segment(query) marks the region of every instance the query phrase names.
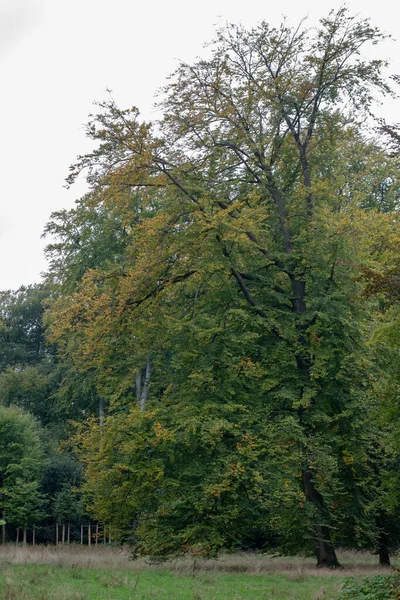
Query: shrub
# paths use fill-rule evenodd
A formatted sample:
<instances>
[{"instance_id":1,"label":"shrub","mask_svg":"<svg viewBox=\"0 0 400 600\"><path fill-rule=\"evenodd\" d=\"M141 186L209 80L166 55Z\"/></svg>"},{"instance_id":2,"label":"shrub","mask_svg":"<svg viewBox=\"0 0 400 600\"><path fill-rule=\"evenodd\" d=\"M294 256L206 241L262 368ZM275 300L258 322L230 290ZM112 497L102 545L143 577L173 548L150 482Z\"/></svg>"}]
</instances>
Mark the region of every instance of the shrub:
<instances>
[{"instance_id":1,"label":"shrub","mask_svg":"<svg viewBox=\"0 0 400 600\"><path fill-rule=\"evenodd\" d=\"M396 575L392 576L384 576L380 575L378 576L370 577L365 579L361 582L357 582L352 578L346 582L337 600L400 600L400 577Z\"/></svg>"}]
</instances>

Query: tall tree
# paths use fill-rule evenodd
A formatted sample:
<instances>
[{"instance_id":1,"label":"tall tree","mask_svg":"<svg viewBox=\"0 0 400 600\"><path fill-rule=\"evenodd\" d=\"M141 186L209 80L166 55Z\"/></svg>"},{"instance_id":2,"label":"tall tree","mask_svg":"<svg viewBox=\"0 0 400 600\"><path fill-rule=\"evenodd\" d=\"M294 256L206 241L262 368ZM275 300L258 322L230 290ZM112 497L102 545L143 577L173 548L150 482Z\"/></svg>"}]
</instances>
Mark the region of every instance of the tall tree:
<instances>
[{"instance_id":1,"label":"tall tree","mask_svg":"<svg viewBox=\"0 0 400 600\"><path fill-rule=\"evenodd\" d=\"M232 25L218 33L212 58L178 68L161 104L165 117L154 127L139 121L137 109L122 111L111 101L100 106L103 110L88 126L88 135L101 143L93 153L80 158L70 175L70 182L85 168L99 206L130 216L129 240L122 258L88 272L73 293L59 297L47 314L52 338L81 371L93 370L100 391L120 410L120 402L134 393L136 375L150 357L153 367L152 400L167 402L172 390L175 404L183 393L187 407L195 406L197 387L218 405L221 391L234 397L236 391L219 388L215 372L218 357L210 364L196 356L204 370L195 367L193 343L204 343L208 353L227 329L234 336L255 340L244 357L237 347L234 354L238 364L255 364L265 419L279 429L278 422L292 423L292 440L298 461L295 478L301 498L297 505L306 513L318 565L338 566L332 537L350 502L357 498L360 515L366 500L357 474L368 471L361 448L369 441L360 435L368 410L364 400L366 362L363 341L364 314L357 300L360 290L357 281L360 245L371 204L387 177L382 153L359 133L361 114L368 115L375 92L390 93L381 73L384 61L363 59L359 52L365 44L376 44L383 36L366 21L357 21L343 8L323 19L317 32L287 27L271 28L265 23L250 31ZM256 436L270 460L280 442L270 446L268 427ZM366 152L370 159L359 165L360 150ZM382 165L372 176L366 164ZM180 375L188 376L194 388L189 390ZM154 495L162 513L163 493Z\"/></svg>"}]
</instances>

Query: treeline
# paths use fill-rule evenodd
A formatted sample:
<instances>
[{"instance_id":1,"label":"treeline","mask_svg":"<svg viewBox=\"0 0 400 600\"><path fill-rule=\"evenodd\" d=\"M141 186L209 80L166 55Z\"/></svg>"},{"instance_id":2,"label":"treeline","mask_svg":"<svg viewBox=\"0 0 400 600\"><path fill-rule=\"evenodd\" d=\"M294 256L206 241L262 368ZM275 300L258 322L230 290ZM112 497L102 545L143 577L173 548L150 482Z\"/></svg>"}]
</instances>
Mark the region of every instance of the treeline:
<instances>
[{"instance_id":1,"label":"treeline","mask_svg":"<svg viewBox=\"0 0 400 600\"><path fill-rule=\"evenodd\" d=\"M361 56L385 37L375 28L340 9L321 21L318 31L261 25L250 31L230 25L218 33L211 58L179 67L164 91L158 122L144 123L137 109L120 110L111 98L91 118L86 131L97 147L71 167L69 183L85 170L90 190L70 211L55 212L47 226L49 271L43 284L1 295L0 336L2 422L14 423L16 441L25 427L32 437L29 467L20 441L10 455L0 449L0 501L6 520L21 528L51 518L79 522L88 515L105 525L115 539L130 543L133 554L162 558L185 553L206 556L240 548L316 555L318 565L338 566L336 547L376 550L381 564L388 564L400 541L397 515L400 502L398 401L400 330L399 307L399 128L372 119L375 97L394 93L382 73L386 62ZM23 506L23 493L30 497L25 513L16 513L12 505ZM51 469L56 482L50 483L45 469Z\"/></svg>"}]
</instances>

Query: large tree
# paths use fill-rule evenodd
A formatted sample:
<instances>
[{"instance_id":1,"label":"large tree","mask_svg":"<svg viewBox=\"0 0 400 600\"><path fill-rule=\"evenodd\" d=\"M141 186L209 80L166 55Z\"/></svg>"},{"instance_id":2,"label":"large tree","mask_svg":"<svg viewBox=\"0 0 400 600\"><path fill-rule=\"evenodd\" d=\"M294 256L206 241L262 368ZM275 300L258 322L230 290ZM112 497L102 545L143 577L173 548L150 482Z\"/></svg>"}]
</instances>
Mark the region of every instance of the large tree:
<instances>
[{"instance_id":1,"label":"large tree","mask_svg":"<svg viewBox=\"0 0 400 600\"><path fill-rule=\"evenodd\" d=\"M288 521L307 524L319 565L338 566L332 536L353 537L369 527L355 522L354 513L362 516L369 497L362 480L371 476L366 452L368 364L363 343L365 315L359 301L358 265L368 252L363 240L380 201L396 208L383 153L362 135L360 121L369 115L375 92L390 93L381 75L383 61L362 59L361 47L378 42L383 36L366 21L357 21L343 8L323 19L317 31L283 25L276 30L265 23L250 31L231 25L218 33L211 58L177 68L161 103L163 118L153 125L140 122L137 109L122 111L111 101L101 105L102 110L88 126L88 135L101 143L92 154L81 157L71 171L70 182L86 167L92 191L89 201L118 215L128 239L119 258L89 269L75 291L61 296L48 313L51 337L80 371L94 373L99 392L109 398L117 416L109 418L111 435L120 412L134 393L136 374L152 363L152 409L141 420L152 419L154 440L140 446L147 456L160 440L170 441L171 460L166 446L152 466L167 478L147 487L149 495L130 509L145 518L139 528L154 543L144 543L145 551L157 553L151 524L159 525L165 515L183 508L167 491L178 488L172 465L176 460L188 488L199 489L198 457L213 461L206 449L211 430L229 454L244 442L235 435L256 439L257 452L244 461L248 482L237 487L226 504L233 506L250 486L255 496L248 501L258 503L271 523L280 521L288 541L293 530ZM195 435L174 445L181 415L191 424L190 412L207 422L200 452ZM182 517L181 528L190 539L207 537L207 526L193 529ZM286 485L290 507L276 516L267 496L279 503ZM205 519L211 510L195 497L187 513ZM230 520L222 524L215 518L210 526L221 533L220 546L226 544ZM285 454L280 473L268 483L268 469L277 469L276 455ZM180 453L191 445L192 480ZM205 490L219 490L217 474L212 482L201 480ZM172 546L184 548L185 535L175 535ZM98 451L110 450L105 463L117 455L105 442ZM69 244L53 249L68 259ZM230 455L225 465L241 464L237 456ZM158 423L175 434L157 434ZM258 480L254 469L258 459L262 467ZM172 530L180 528L176 517Z\"/></svg>"}]
</instances>

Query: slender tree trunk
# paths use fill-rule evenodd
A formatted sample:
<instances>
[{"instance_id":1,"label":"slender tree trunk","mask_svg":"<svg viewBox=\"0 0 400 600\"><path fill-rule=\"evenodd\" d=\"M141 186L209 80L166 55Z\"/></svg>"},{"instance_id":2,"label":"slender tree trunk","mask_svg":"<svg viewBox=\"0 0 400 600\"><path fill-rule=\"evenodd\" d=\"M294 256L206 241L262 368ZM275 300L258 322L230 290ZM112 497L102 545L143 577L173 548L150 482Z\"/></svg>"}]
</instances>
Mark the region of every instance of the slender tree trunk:
<instances>
[{"instance_id":1,"label":"slender tree trunk","mask_svg":"<svg viewBox=\"0 0 400 600\"><path fill-rule=\"evenodd\" d=\"M62 545L66 544L65 543L65 523L63 523L62 526Z\"/></svg>"},{"instance_id":2,"label":"slender tree trunk","mask_svg":"<svg viewBox=\"0 0 400 600\"><path fill-rule=\"evenodd\" d=\"M19 542L19 533L20 529L21 528L17 527L16 540L16 544L20 543Z\"/></svg>"},{"instance_id":3,"label":"slender tree trunk","mask_svg":"<svg viewBox=\"0 0 400 600\"><path fill-rule=\"evenodd\" d=\"M33 526L32 531L32 545L35 546L35 526Z\"/></svg>"},{"instance_id":4,"label":"slender tree trunk","mask_svg":"<svg viewBox=\"0 0 400 600\"><path fill-rule=\"evenodd\" d=\"M139 405L140 406L141 395L142 391L142 374L141 370L139 370L136 377L136 398Z\"/></svg>"},{"instance_id":5,"label":"slender tree trunk","mask_svg":"<svg viewBox=\"0 0 400 600\"><path fill-rule=\"evenodd\" d=\"M88 529L88 545L91 546L91 525L89 522Z\"/></svg>"},{"instance_id":6,"label":"slender tree trunk","mask_svg":"<svg viewBox=\"0 0 400 600\"><path fill-rule=\"evenodd\" d=\"M27 531L26 527L23 527L23 546L26 546L27 544Z\"/></svg>"},{"instance_id":7,"label":"slender tree trunk","mask_svg":"<svg viewBox=\"0 0 400 600\"><path fill-rule=\"evenodd\" d=\"M67 543L70 544L70 523L68 523L67 532Z\"/></svg>"},{"instance_id":8,"label":"slender tree trunk","mask_svg":"<svg viewBox=\"0 0 400 600\"><path fill-rule=\"evenodd\" d=\"M81 545L83 545L83 536L84 538L83 529L83 525L81 525Z\"/></svg>"},{"instance_id":9,"label":"slender tree trunk","mask_svg":"<svg viewBox=\"0 0 400 600\"><path fill-rule=\"evenodd\" d=\"M105 402L103 397L100 397L99 400L99 420L100 426L103 426L104 424L105 412Z\"/></svg>"},{"instance_id":10,"label":"slender tree trunk","mask_svg":"<svg viewBox=\"0 0 400 600\"><path fill-rule=\"evenodd\" d=\"M96 523L96 527L95 540L95 544L98 545L99 529L98 523Z\"/></svg>"},{"instance_id":11,"label":"slender tree trunk","mask_svg":"<svg viewBox=\"0 0 400 600\"><path fill-rule=\"evenodd\" d=\"M150 381L152 370L151 362L149 358L147 361L145 378L143 387L140 399L140 410L143 412L145 409L148 397L150 385Z\"/></svg>"},{"instance_id":12,"label":"slender tree trunk","mask_svg":"<svg viewBox=\"0 0 400 600\"><path fill-rule=\"evenodd\" d=\"M2 525L2 544L4 545L6 541L6 524ZM5 511L3 511L2 516L2 517L5 522Z\"/></svg>"},{"instance_id":13,"label":"slender tree trunk","mask_svg":"<svg viewBox=\"0 0 400 600\"><path fill-rule=\"evenodd\" d=\"M56 540L55 541L57 547L59 539L58 522L56 522L55 529L55 536Z\"/></svg>"}]
</instances>

